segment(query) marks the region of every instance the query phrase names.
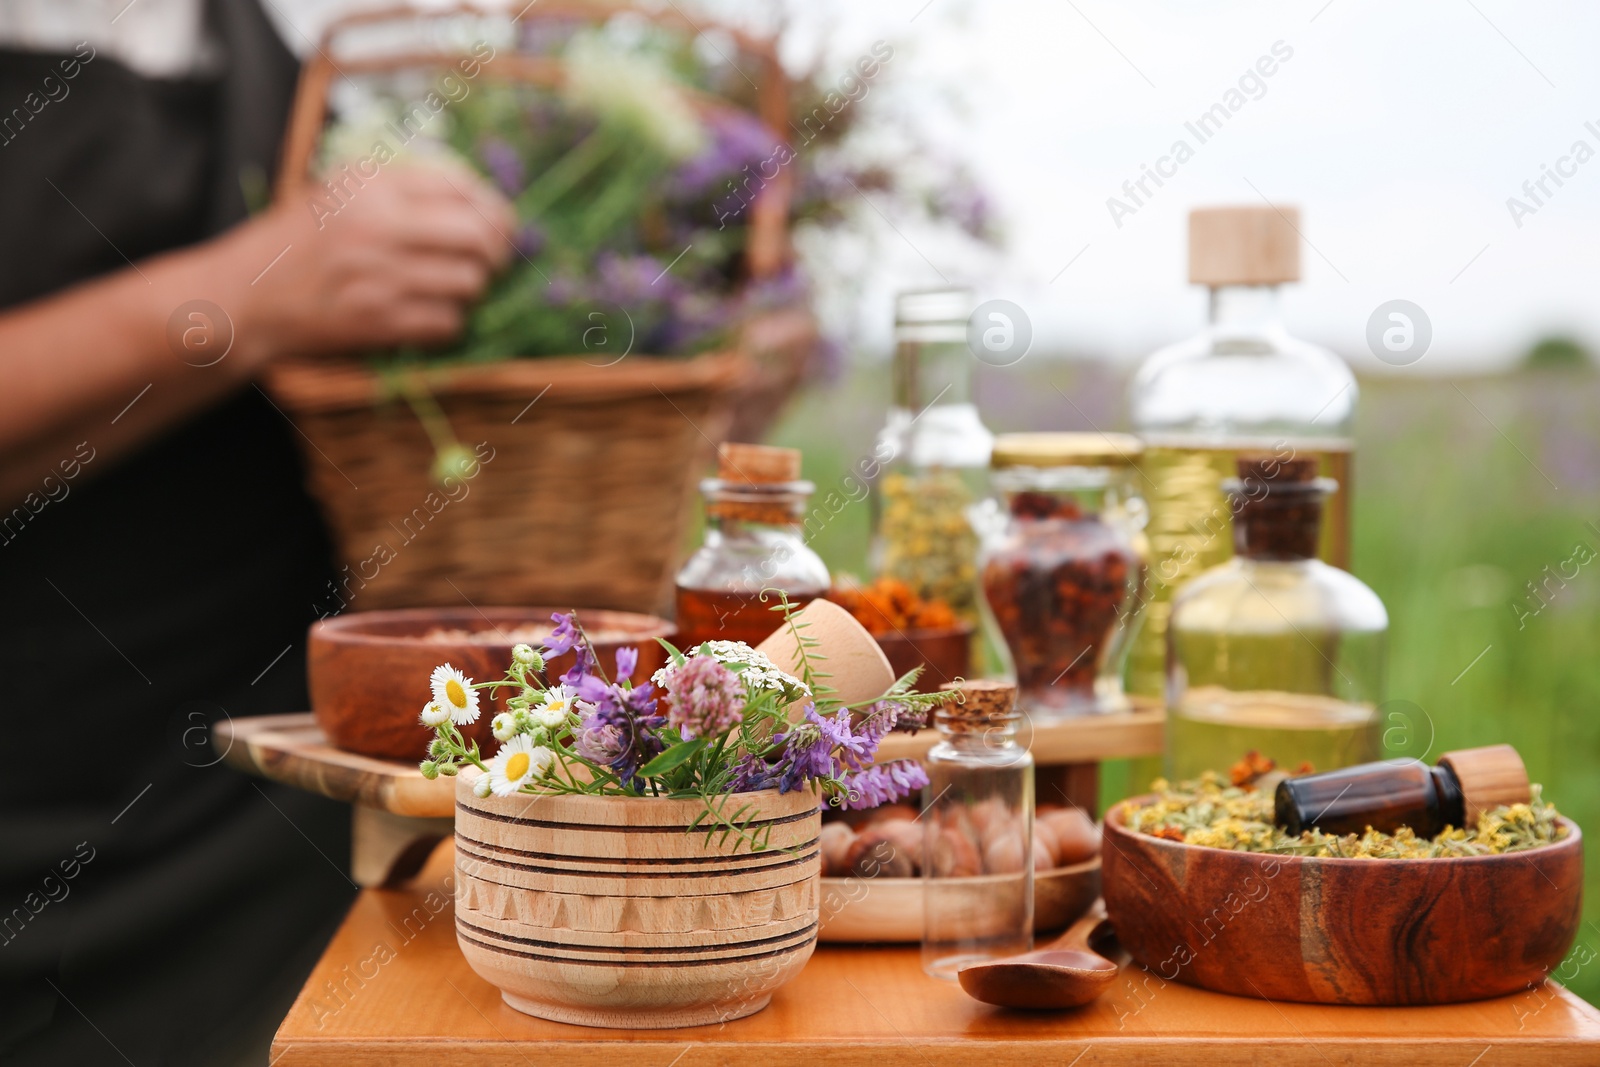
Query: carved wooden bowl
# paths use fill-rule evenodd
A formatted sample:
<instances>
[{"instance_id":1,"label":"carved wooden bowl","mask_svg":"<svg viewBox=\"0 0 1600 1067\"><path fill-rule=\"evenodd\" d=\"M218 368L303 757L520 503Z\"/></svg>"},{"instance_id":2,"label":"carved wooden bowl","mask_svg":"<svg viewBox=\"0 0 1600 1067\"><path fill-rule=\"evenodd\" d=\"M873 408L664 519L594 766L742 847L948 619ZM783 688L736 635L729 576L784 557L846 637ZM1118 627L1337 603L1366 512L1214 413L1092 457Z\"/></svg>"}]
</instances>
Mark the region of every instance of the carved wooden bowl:
<instances>
[{"instance_id":1,"label":"carved wooden bowl","mask_svg":"<svg viewBox=\"0 0 1600 1067\"><path fill-rule=\"evenodd\" d=\"M456 835L458 944L472 969L499 989L508 1006L541 1018L590 1026L636 1029L702 1025L744 1017L765 1007L775 990L798 974L813 952L817 938L820 816L815 792L750 792L726 798L729 814L748 803L756 806L749 830L771 829L767 847L755 853L737 839L685 831L704 811L703 801L563 795L476 798L471 789L480 772L467 770L458 777Z\"/></svg>"},{"instance_id":2,"label":"carved wooden bowl","mask_svg":"<svg viewBox=\"0 0 1600 1067\"><path fill-rule=\"evenodd\" d=\"M419 723L419 713L429 698L429 678L434 667L447 662L477 681L501 678L510 662L511 646L538 631L548 634L553 607L464 607L459 609L431 608L354 613L320 621L310 628L308 655L309 684L313 713L330 743L341 749L379 758L417 760L424 758L433 734ZM640 684L667 661L657 637L670 639L676 630L669 622L649 615L597 609L579 609L579 618L609 674L614 668L614 651L625 646L637 647L640 659L632 681ZM503 709L506 690L481 691L479 722L463 728L463 734L488 753L495 749L489 723ZM546 675L554 680L572 664L571 653L548 664Z\"/></svg>"},{"instance_id":3,"label":"carved wooden bowl","mask_svg":"<svg viewBox=\"0 0 1600 1067\"><path fill-rule=\"evenodd\" d=\"M1577 825L1563 819L1569 834L1560 842L1527 851L1465 858L1397 859L1334 859L1269 855L1192 846L1130 831L1123 823L1123 808L1152 800L1144 796L1115 806L1104 819L1103 893L1119 941L1157 977L1227 993L1275 1000L1354 1005L1424 1005L1481 999L1525 990L1560 962L1572 943L1581 917L1582 841Z\"/></svg>"}]
</instances>

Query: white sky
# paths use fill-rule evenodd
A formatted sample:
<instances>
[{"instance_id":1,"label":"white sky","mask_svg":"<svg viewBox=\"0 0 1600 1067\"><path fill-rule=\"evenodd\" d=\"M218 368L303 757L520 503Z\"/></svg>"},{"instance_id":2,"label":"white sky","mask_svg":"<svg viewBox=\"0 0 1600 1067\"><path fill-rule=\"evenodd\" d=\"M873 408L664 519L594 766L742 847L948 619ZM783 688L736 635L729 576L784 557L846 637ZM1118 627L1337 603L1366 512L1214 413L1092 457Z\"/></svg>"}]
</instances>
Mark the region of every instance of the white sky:
<instances>
[{"instance_id":1,"label":"white sky","mask_svg":"<svg viewBox=\"0 0 1600 1067\"><path fill-rule=\"evenodd\" d=\"M1195 204L1280 202L1300 205L1307 239L1303 282L1285 295L1290 329L1341 352L1361 370L1383 371L1363 341L1367 317L1382 302L1401 297L1421 305L1433 320L1433 347L1415 371L1495 367L1513 361L1540 333L1569 332L1600 349L1600 157L1588 161L1517 228L1505 202L1582 139L1600 154L1600 86L1600 5L1572 1L1527 5L1504 0L1263 0L1259 2L1148 0L815 0L792 5L797 53L808 52L813 31L840 72L881 37L897 49L882 95L979 170L1011 235L1004 255L984 259L916 230L899 237L870 213L874 250L838 251L836 287L858 294L855 319L874 346L885 338L892 288L938 280L928 263L1023 305L1034 320L1036 346L1129 360L1196 329L1205 314L1202 295L1185 282L1185 213ZM1212 140L1200 145L1182 126L1215 102L1278 40L1294 53ZM1105 202L1183 136L1196 155L1119 229ZM277 0L281 13L313 33L323 0ZM748 13L750 0L712 5Z\"/></svg>"}]
</instances>

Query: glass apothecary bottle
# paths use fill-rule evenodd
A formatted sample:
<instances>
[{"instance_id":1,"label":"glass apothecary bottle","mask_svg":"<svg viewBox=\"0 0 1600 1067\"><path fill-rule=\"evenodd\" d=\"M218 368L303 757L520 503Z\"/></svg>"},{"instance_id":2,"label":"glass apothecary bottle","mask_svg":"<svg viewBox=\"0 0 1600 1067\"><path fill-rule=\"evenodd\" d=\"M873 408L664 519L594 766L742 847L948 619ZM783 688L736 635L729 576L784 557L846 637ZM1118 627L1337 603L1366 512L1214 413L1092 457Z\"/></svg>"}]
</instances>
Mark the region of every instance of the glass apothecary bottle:
<instances>
[{"instance_id":1,"label":"glass apothecary bottle","mask_svg":"<svg viewBox=\"0 0 1600 1067\"><path fill-rule=\"evenodd\" d=\"M1239 476L1224 483L1233 520L1235 558L1195 578L1174 597L1169 632L1166 762L1169 778L1192 778L1206 770L1226 771L1252 750L1290 773L1327 770L1375 760L1382 754L1378 709L1384 682L1388 614L1378 596L1357 578L1315 558L1324 501L1334 488L1329 479L1317 477L1318 458L1247 454L1235 460Z\"/></svg>"},{"instance_id":2,"label":"glass apothecary bottle","mask_svg":"<svg viewBox=\"0 0 1600 1067\"><path fill-rule=\"evenodd\" d=\"M905 582L919 598L944 601L964 621L977 622L976 558L978 540L967 511L987 493L986 477L993 436L982 422L972 398L971 381L974 361L966 342L966 324L975 304L971 292L960 288L901 293L897 298L892 403L876 449L884 467L874 487L874 570Z\"/></svg>"},{"instance_id":3,"label":"glass apothecary bottle","mask_svg":"<svg viewBox=\"0 0 1600 1067\"><path fill-rule=\"evenodd\" d=\"M1021 716L1016 706L1017 688L1004 681L978 680L961 683L962 701L943 704L933 715L940 737L923 761L930 780L923 798L924 970L932 976L953 979L963 965L1031 950L1033 932L1033 860L1034 766L1031 754L1016 738Z\"/></svg>"},{"instance_id":4,"label":"glass apothecary bottle","mask_svg":"<svg viewBox=\"0 0 1600 1067\"><path fill-rule=\"evenodd\" d=\"M1292 207L1254 206L1196 209L1189 218L1189 281L1209 287L1210 324L1198 335L1156 352L1140 367L1129 389L1133 428L1146 443L1144 464L1150 519L1151 604L1130 658L1128 680L1132 693L1161 694L1165 655L1164 639L1173 594L1186 581L1229 558L1228 510L1219 487L1241 452L1291 450L1294 455L1316 458L1320 472L1339 485L1328 499L1318 556L1337 567L1348 567L1352 428L1358 389L1349 367L1331 352L1292 337L1283 326L1278 302L1279 286L1300 279L1299 211Z\"/></svg>"},{"instance_id":5,"label":"glass apothecary bottle","mask_svg":"<svg viewBox=\"0 0 1600 1067\"><path fill-rule=\"evenodd\" d=\"M831 580L826 565L806 543L802 523L814 484L800 479L800 451L745 444L725 444L720 447L718 477L703 480L700 487L706 502L707 527L703 544L680 569L676 581L676 647L687 650L709 640L743 641L755 646L782 623L774 608L779 600L763 590L781 590L796 607L826 594Z\"/></svg>"},{"instance_id":6,"label":"glass apothecary bottle","mask_svg":"<svg viewBox=\"0 0 1600 1067\"><path fill-rule=\"evenodd\" d=\"M1141 551L1145 509L1136 487L1140 441L1128 435L1089 433L1001 434L994 445L992 479L1003 500L1003 515L986 534L979 565L986 612L1008 651L1018 686L1020 708L1035 721L1126 710L1121 671L1143 607L1145 566Z\"/></svg>"}]
</instances>

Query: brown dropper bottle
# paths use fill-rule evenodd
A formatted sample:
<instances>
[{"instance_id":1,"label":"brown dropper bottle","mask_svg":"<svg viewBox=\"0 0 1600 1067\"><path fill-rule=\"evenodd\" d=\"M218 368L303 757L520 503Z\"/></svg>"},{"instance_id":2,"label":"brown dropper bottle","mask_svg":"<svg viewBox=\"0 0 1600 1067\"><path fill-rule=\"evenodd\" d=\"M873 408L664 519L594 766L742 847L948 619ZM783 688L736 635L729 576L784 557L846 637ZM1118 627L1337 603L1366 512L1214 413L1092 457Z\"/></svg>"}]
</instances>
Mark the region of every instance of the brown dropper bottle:
<instances>
[{"instance_id":1,"label":"brown dropper bottle","mask_svg":"<svg viewBox=\"0 0 1600 1067\"><path fill-rule=\"evenodd\" d=\"M1330 834L1361 834L1369 828L1388 834L1405 825L1421 837L1430 838L1448 827L1474 827L1480 813L1498 806L1529 801L1531 793L1526 770L1516 749L1505 744L1445 753L1434 768L1417 761L1378 762L1286 779L1278 785L1275 795L1275 819L1290 835L1315 828Z\"/></svg>"}]
</instances>

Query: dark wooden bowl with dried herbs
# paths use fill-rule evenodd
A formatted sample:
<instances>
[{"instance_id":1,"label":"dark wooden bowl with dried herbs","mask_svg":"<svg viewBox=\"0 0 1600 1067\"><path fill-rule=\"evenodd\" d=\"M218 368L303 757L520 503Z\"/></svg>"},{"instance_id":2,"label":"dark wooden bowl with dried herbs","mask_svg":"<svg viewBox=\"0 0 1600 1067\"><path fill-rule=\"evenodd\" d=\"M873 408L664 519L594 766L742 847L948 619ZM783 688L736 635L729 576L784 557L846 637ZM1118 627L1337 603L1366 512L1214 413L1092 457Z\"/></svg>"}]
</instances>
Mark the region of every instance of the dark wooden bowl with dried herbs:
<instances>
[{"instance_id":1,"label":"dark wooden bowl with dried herbs","mask_svg":"<svg viewBox=\"0 0 1600 1067\"><path fill-rule=\"evenodd\" d=\"M1157 977L1227 993L1275 1000L1352 1005L1424 1005L1474 1000L1514 993L1542 980L1569 950L1581 919L1582 836L1577 825L1549 810L1543 816L1551 841L1496 854L1379 858L1351 837L1352 858L1253 851L1188 843L1129 828L1131 813L1159 799L1152 794L1115 805L1104 819L1103 894L1120 942Z\"/></svg>"}]
</instances>

